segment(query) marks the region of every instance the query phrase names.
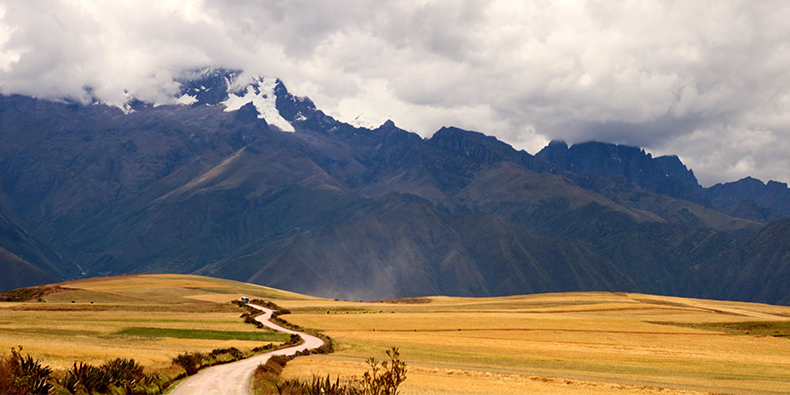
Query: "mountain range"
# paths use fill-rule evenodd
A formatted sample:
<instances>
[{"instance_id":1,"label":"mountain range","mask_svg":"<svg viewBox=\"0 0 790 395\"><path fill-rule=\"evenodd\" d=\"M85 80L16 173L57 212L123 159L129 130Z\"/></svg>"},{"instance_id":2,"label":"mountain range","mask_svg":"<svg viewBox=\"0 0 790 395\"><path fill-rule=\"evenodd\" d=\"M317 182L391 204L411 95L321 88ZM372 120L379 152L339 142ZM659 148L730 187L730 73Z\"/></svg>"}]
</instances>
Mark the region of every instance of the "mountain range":
<instances>
[{"instance_id":1,"label":"mountain range","mask_svg":"<svg viewBox=\"0 0 790 395\"><path fill-rule=\"evenodd\" d=\"M170 105L133 101L123 106L50 101L20 95L0 96L0 265L6 276L0 287L6 289L80 277L151 272L195 273L252 282L313 295L347 299L380 299L429 295L486 296L569 291L625 291L788 304L787 283L790 194L786 184L747 179L704 189L676 156L654 158L640 148L595 142L572 145L554 141L535 156L481 133L446 126L427 140L388 121L374 129L355 127L324 114L308 98L293 96L278 79L245 76L241 71L212 68L189 73L179 80L181 90Z\"/></svg>"}]
</instances>

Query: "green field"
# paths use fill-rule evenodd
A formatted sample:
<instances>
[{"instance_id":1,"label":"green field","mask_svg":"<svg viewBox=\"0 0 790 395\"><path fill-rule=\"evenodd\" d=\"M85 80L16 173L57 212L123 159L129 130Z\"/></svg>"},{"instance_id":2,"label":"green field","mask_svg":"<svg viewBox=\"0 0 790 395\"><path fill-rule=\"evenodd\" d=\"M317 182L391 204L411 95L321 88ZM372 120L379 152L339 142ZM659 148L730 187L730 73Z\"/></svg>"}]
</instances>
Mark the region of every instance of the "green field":
<instances>
[{"instance_id":1,"label":"green field","mask_svg":"<svg viewBox=\"0 0 790 395\"><path fill-rule=\"evenodd\" d=\"M116 335L121 335L156 338L200 339L215 340L238 340L268 342L287 342L290 336L283 334L266 331L256 332L234 331L193 330L185 329L142 328L139 327L132 327L117 332Z\"/></svg>"},{"instance_id":2,"label":"green field","mask_svg":"<svg viewBox=\"0 0 790 395\"><path fill-rule=\"evenodd\" d=\"M384 358L384 350L398 346L409 371L401 392L406 395L498 394L790 394L790 314L789 307L617 293L568 293L489 298L430 297L366 303L325 300L237 282L192 276L142 275L87 280L62 284L57 290L35 297L42 301L0 303L0 348L18 346L58 370L80 361L97 364L116 357L135 358L150 370L168 371L172 357L186 351L208 352L217 348L237 347L242 351L284 338L242 322L239 308L227 302L243 296L272 300L294 313L283 316L287 321L328 334L337 342L335 354L300 357L286 365L284 378L308 378L313 374L350 377L364 372L366 357Z\"/></svg>"}]
</instances>

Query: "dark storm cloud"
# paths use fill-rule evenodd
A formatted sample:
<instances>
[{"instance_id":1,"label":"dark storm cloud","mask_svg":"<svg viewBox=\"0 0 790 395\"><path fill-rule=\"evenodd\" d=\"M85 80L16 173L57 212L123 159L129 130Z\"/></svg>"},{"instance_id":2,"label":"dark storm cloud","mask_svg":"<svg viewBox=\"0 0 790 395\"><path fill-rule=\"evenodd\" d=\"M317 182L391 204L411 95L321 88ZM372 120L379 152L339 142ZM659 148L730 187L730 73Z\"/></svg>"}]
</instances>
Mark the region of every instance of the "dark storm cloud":
<instances>
[{"instance_id":1,"label":"dark storm cloud","mask_svg":"<svg viewBox=\"0 0 790 395\"><path fill-rule=\"evenodd\" d=\"M121 105L131 96L154 102L168 102L178 87L172 77L190 68L212 65L243 69L252 74L281 77L295 94L310 96L326 112L348 121L358 117L375 123L391 117L400 126L427 136L445 124L487 132L533 153L553 137L573 142L596 140L643 146L655 154L677 153L706 184L752 175L764 179L790 180L790 61L790 5L777 1L585 1L579 0L491 1L343 1L148 1L122 2L51 0L17 2L0 0L0 89L6 93L21 93L51 98L70 97L89 101L86 86L102 101Z\"/></svg>"}]
</instances>

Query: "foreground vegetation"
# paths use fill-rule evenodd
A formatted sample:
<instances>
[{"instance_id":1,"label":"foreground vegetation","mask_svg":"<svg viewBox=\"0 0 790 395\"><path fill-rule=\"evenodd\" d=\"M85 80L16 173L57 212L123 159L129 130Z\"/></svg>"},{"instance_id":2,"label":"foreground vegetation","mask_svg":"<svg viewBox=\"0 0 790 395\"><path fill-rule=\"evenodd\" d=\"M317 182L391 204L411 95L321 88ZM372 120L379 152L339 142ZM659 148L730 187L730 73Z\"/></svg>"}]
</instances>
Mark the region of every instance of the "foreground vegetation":
<instances>
[{"instance_id":1,"label":"foreground vegetation","mask_svg":"<svg viewBox=\"0 0 790 395\"><path fill-rule=\"evenodd\" d=\"M241 296L305 298L298 295L257 286L229 281L191 276L148 275L86 280L59 285L19 290L0 295L3 299L15 302L0 303L0 351L8 349L0 364L7 383L0 382L0 394L32 393L91 394L160 393L171 383L206 366L231 362L262 352L290 345L301 339L259 328L244 322L251 320L251 313L228 302ZM26 384L34 381L43 385L34 391Z\"/></svg>"},{"instance_id":2,"label":"foreground vegetation","mask_svg":"<svg viewBox=\"0 0 790 395\"><path fill-rule=\"evenodd\" d=\"M28 354L23 356L21 349L12 348L8 355L0 356L0 394L34 394L39 395L52 393L77 395L88 394L111 394L115 395L138 394L162 394L165 389L174 382L184 377L197 374L201 368L238 361L259 352L271 351L277 348L272 343L252 350L252 353L246 354L235 348L225 349L216 349L207 354L196 352L186 352L178 355L172 359L173 365L183 368L183 373L171 378L157 373L145 374L144 367L133 359L115 358L97 366L82 362L75 362L71 368L54 375L52 369ZM291 339L281 347L290 347L302 340L298 337L292 335Z\"/></svg>"},{"instance_id":3,"label":"foreground vegetation","mask_svg":"<svg viewBox=\"0 0 790 395\"><path fill-rule=\"evenodd\" d=\"M283 369L290 358L279 356L270 358L265 365L259 366L254 375L253 382L253 391L255 395L312 395L316 394L331 395L398 395L399 386L406 380L406 364L400 360L400 354L397 346L385 351L390 361L379 361L372 357L367 360L368 370L360 377L346 378L342 380L338 377L333 381L330 375L322 378L314 374L309 380L294 379L282 380L281 375Z\"/></svg>"}]
</instances>

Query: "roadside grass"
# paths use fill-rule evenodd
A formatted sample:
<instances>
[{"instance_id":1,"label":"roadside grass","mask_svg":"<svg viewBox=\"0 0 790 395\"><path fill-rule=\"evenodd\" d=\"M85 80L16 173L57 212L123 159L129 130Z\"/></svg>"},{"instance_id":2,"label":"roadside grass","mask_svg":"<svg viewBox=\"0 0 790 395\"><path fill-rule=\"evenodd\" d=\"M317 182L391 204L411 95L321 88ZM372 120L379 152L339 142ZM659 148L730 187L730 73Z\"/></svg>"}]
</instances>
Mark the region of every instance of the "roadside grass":
<instances>
[{"instance_id":1,"label":"roadside grass","mask_svg":"<svg viewBox=\"0 0 790 395\"><path fill-rule=\"evenodd\" d=\"M115 333L119 335L160 338L200 339L217 340L240 340L253 341L276 342L285 342L289 340L289 335L278 333L271 331L250 332L244 331L226 331L204 330L178 329L131 327Z\"/></svg>"}]
</instances>

